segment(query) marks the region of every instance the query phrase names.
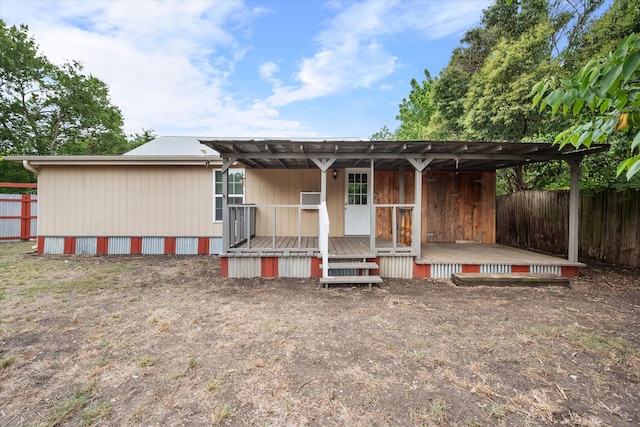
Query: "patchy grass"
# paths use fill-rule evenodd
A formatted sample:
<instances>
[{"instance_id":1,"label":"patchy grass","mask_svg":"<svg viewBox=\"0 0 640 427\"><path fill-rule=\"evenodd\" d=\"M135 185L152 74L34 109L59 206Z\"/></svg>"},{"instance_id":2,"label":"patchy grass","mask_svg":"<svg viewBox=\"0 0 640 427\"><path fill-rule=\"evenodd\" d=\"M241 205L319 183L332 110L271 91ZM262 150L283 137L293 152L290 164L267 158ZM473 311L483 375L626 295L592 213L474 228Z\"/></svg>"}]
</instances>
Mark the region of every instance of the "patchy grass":
<instances>
[{"instance_id":1,"label":"patchy grass","mask_svg":"<svg viewBox=\"0 0 640 427\"><path fill-rule=\"evenodd\" d=\"M215 408L215 409L211 417L211 420L213 424L218 424L222 422L228 418L232 413L232 409L230 405L226 404L221 406Z\"/></svg>"},{"instance_id":2,"label":"patchy grass","mask_svg":"<svg viewBox=\"0 0 640 427\"><path fill-rule=\"evenodd\" d=\"M0 359L0 370L6 369L7 368L14 364L16 362L17 358L16 356L12 356L6 358Z\"/></svg>"},{"instance_id":3,"label":"patchy grass","mask_svg":"<svg viewBox=\"0 0 640 427\"><path fill-rule=\"evenodd\" d=\"M90 403L95 389L95 384L90 384L78 390L70 397L63 400L50 410L48 416L43 420L36 423L37 427L53 427L61 424ZM87 421L83 414L81 423L83 424Z\"/></svg>"},{"instance_id":4,"label":"patchy grass","mask_svg":"<svg viewBox=\"0 0 640 427\"><path fill-rule=\"evenodd\" d=\"M315 279L258 279L232 280L219 277L217 257L147 256L116 257L44 256L29 254L30 244L0 244L0 397L3 425L330 425L501 426L567 425L572 426L636 425L640 423L640 334L637 323L640 312L640 274L636 271L607 268L589 269L568 288L457 288L446 282L423 280L387 280L372 292L355 286L324 290Z\"/></svg>"}]
</instances>

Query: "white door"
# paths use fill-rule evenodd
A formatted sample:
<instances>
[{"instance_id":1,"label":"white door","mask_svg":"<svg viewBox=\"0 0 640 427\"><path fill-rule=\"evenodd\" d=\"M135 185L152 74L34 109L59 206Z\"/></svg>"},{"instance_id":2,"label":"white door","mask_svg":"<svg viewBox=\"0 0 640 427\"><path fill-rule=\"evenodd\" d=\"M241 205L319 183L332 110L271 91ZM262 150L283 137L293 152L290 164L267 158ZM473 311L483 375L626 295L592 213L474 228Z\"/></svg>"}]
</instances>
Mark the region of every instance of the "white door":
<instances>
[{"instance_id":1,"label":"white door","mask_svg":"<svg viewBox=\"0 0 640 427\"><path fill-rule=\"evenodd\" d=\"M345 173L345 227L344 234L353 236L358 235L370 235L370 201L369 169L347 169Z\"/></svg>"}]
</instances>

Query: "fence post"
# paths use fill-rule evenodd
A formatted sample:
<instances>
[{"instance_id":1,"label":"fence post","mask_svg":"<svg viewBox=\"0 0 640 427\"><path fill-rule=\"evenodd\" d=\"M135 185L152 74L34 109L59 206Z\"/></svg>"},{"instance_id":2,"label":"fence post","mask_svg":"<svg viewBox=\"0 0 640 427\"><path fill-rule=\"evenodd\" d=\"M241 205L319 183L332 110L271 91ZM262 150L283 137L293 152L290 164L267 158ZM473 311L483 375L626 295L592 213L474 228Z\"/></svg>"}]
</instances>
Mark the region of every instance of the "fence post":
<instances>
[{"instance_id":1,"label":"fence post","mask_svg":"<svg viewBox=\"0 0 640 427\"><path fill-rule=\"evenodd\" d=\"M31 236L31 194L23 194L21 200L21 217L20 224L21 222L20 231L20 239L24 241L25 240L29 240Z\"/></svg>"}]
</instances>

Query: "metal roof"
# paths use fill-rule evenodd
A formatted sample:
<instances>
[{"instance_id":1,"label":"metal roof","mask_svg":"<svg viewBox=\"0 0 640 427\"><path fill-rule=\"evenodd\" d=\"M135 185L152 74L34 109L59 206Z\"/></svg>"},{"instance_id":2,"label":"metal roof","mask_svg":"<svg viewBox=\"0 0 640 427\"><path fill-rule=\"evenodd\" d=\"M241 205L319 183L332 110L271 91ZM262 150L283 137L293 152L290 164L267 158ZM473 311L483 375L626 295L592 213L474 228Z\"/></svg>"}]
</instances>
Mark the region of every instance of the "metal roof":
<instances>
[{"instance_id":1,"label":"metal roof","mask_svg":"<svg viewBox=\"0 0 640 427\"><path fill-rule=\"evenodd\" d=\"M205 156L201 155L197 156L176 156L126 155L128 156L118 155L106 156L102 155L90 156L83 155L81 156L4 156L5 160L17 162L25 161L34 166L65 166L69 165L80 166L155 166L159 165L178 166L219 166L222 161L220 157L214 156Z\"/></svg>"},{"instance_id":2,"label":"metal roof","mask_svg":"<svg viewBox=\"0 0 640 427\"><path fill-rule=\"evenodd\" d=\"M478 142L450 141L372 141L348 139L294 139L209 138L200 140L201 143L217 151L222 158L236 160L252 168L279 169L304 169L317 167L313 159L336 159L331 168L368 167L368 160L374 159L376 169L393 169L402 164L410 165L413 160L430 161L428 168L432 170L492 170L524 164L554 160L568 160L579 161L586 155L608 150L609 145L598 145L588 149L575 150L572 146L559 147L548 143Z\"/></svg>"},{"instance_id":3,"label":"metal roof","mask_svg":"<svg viewBox=\"0 0 640 427\"><path fill-rule=\"evenodd\" d=\"M218 156L218 153L210 148L203 145L199 142L200 137L186 136L160 136L124 154L125 156L134 155L169 156L186 156L191 155L195 156L199 155Z\"/></svg>"}]
</instances>

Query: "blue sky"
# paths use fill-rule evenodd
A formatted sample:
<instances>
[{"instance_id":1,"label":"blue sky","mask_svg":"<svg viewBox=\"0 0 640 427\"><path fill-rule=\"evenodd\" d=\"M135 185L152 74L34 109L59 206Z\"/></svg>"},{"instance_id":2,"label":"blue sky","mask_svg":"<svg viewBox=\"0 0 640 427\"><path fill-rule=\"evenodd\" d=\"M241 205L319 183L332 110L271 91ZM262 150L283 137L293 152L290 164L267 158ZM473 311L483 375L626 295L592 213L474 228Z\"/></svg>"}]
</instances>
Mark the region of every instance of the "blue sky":
<instances>
[{"instance_id":1,"label":"blue sky","mask_svg":"<svg viewBox=\"0 0 640 427\"><path fill-rule=\"evenodd\" d=\"M352 137L367 138L384 126L395 129L398 105L408 94L412 77L422 81L425 67L434 77L443 68L466 30L478 24L482 10L492 2L481 0L330 1L307 0L252 1L60 1L0 0L0 17L8 24L27 24L44 54L56 64L70 59L84 62L85 70L109 84L112 102L122 110L127 134L151 128L160 135L181 135L239 137Z\"/></svg>"}]
</instances>

